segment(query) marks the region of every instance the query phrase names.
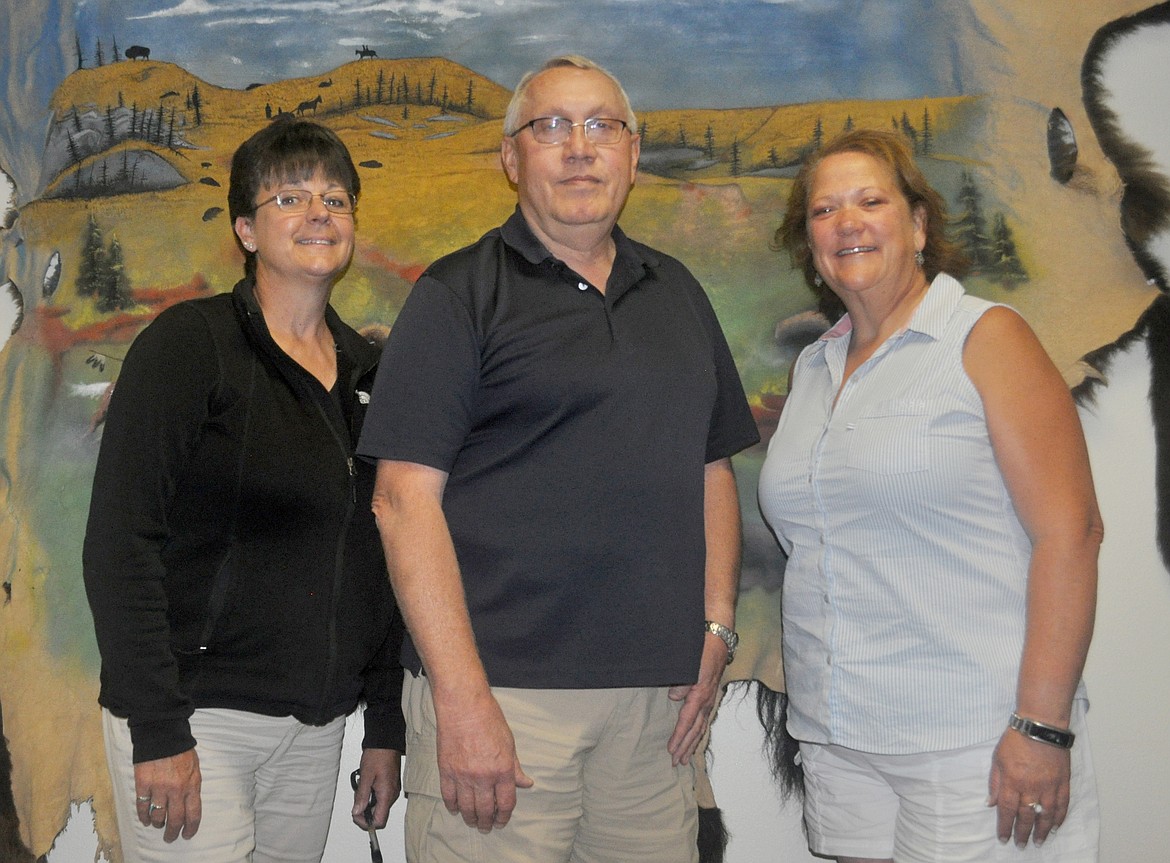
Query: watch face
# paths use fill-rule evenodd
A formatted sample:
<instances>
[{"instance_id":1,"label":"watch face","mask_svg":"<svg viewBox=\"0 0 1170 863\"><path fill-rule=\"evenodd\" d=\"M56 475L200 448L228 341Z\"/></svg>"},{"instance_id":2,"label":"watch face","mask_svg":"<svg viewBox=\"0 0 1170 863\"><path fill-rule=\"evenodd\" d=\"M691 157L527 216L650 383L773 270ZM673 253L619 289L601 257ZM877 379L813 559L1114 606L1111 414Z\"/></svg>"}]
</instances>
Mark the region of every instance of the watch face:
<instances>
[{"instance_id":1,"label":"watch face","mask_svg":"<svg viewBox=\"0 0 1170 863\"><path fill-rule=\"evenodd\" d=\"M1032 732L1035 736L1042 738L1045 742L1056 743L1064 736L1058 732L1054 732L1048 729L1042 728L1034 728Z\"/></svg>"}]
</instances>

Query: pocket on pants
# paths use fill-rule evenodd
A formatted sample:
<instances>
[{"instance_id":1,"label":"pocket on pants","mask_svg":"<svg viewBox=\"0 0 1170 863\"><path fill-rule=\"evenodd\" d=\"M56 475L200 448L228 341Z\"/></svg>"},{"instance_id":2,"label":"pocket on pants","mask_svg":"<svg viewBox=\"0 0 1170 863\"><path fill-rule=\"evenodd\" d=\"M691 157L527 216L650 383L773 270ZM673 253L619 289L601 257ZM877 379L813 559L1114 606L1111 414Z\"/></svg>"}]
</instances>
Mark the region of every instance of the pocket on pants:
<instances>
[{"instance_id":1,"label":"pocket on pants","mask_svg":"<svg viewBox=\"0 0 1170 863\"><path fill-rule=\"evenodd\" d=\"M414 793L427 795L437 798L441 797L437 759L437 753L433 747L408 747L403 774L403 791L408 795Z\"/></svg>"},{"instance_id":2,"label":"pocket on pants","mask_svg":"<svg viewBox=\"0 0 1170 863\"><path fill-rule=\"evenodd\" d=\"M414 793L441 798L437 761L436 726L432 695L424 677L407 674L404 710L407 723L407 751L403 773L403 791L408 795Z\"/></svg>"}]
</instances>

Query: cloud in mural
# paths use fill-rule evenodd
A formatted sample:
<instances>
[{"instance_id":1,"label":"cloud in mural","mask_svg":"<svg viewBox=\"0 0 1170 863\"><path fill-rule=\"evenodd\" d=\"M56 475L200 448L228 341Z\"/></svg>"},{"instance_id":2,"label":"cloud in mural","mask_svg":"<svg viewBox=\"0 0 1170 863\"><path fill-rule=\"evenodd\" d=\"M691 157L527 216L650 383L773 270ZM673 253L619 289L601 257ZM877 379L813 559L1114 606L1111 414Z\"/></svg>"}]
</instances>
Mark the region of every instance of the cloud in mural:
<instances>
[{"instance_id":1,"label":"cloud in mural","mask_svg":"<svg viewBox=\"0 0 1170 863\"><path fill-rule=\"evenodd\" d=\"M217 11L217 7L213 3L202 2L202 0L185 0L177 6L141 15L135 15L127 16L129 21L150 18L156 18L180 16L209 14Z\"/></svg>"},{"instance_id":2,"label":"cloud in mural","mask_svg":"<svg viewBox=\"0 0 1170 863\"><path fill-rule=\"evenodd\" d=\"M369 2L365 0L339 0L335 2L254 2L247 0L227 0L223 2L209 2L205 0L184 0L174 6L137 15L128 15L126 20L138 20L195 16L234 16L228 20L267 23L290 20L298 15L328 13L342 15L358 15L365 16L382 14L399 17L405 20L426 20L440 23L478 17L481 13L477 7L498 9L500 4L495 1L451 3L426 0L419 2ZM532 4L510 4L513 11L517 5ZM222 19L209 24L222 23Z\"/></svg>"}]
</instances>

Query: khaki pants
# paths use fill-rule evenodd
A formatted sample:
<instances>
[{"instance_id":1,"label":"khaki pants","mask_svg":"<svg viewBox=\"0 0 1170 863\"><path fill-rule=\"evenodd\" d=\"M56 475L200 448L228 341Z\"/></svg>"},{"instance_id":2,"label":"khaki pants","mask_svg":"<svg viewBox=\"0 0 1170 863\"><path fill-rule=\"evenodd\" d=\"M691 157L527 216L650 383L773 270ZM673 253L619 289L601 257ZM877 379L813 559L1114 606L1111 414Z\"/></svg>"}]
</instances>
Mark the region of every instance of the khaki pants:
<instances>
[{"instance_id":1,"label":"khaki pants","mask_svg":"<svg viewBox=\"0 0 1170 863\"><path fill-rule=\"evenodd\" d=\"M446 809L440 796L432 696L426 677L407 675L403 701L408 733L404 787L408 800L405 824L407 863L479 863L685 863L697 861L697 814L692 767L673 767L666 747L681 705L668 699L666 688L630 688L591 690L492 689L515 737L519 762L535 784L531 789L519 789L516 808L506 827L483 834Z\"/></svg>"},{"instance_id":2,"label":"khaki pants","mask_svg":"<svg viewBox=\"0 0 1170 863\"><path fill-rule=\"evenodd\" d=\"M202 776L202 820L195 837L164 843L162 829L142 825L137 817L131 740L127 722L103 709L103 730L125 863L320 863L328 833L337 784L345 717L340 717L321 727L307 726L290 717L272 717L235 710L197 709L190 720Z\"/></svg>"}]
</instances>

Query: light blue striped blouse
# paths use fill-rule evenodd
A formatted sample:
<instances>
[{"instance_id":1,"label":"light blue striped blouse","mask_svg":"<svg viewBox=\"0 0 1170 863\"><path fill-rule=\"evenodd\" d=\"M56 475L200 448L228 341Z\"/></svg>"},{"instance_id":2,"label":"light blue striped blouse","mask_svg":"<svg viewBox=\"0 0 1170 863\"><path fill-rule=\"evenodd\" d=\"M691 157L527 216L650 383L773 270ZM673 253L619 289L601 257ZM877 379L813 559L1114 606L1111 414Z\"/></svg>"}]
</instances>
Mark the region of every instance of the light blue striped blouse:
<instances>
[{"instance_id":1,"label":"light blue striped blouse","mask_svg":"<svg viewBox=\"0 0 1170 863\"><path fill-rule=\"evenodd\" d=\"M759 479L760 508L789 556L783 591L783 651L789 700L789 729L795 738L888 755L951 749L999 737L1015 704L1017 675L1024 637L1025 593L1031 545L1017 517L991 447L981 398L962 366L962 348L972 327L992 303L966 295L960 283L944 274L934 280L907 327L890 337L850 378L832 406L842 378L851 328L847 317L797 358L793 384Z\"/></svg>"}]
</instances>

